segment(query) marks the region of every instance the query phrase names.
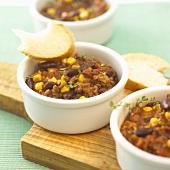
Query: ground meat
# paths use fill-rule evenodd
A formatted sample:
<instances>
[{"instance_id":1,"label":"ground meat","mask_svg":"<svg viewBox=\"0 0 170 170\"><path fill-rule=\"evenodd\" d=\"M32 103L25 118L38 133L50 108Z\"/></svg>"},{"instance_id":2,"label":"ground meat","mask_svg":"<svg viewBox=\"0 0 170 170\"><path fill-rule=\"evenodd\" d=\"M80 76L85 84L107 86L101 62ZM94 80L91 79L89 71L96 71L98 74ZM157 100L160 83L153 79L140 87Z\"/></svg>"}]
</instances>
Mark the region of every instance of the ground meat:
<instances>
[{"instance_id":1,"label":"ground meat","mask_svg":"<svg viewBox=\"0 0 170 170\"><path fill-rule=\"evenodd\" d=\"M106 12L109 8L109 5L106 4L104 0L55 0L47 3L40 9L40 13L45 16L51 19L65 21L79 21L91 19L101 15Z\"/></svg>"},{"instance_id":2,"label":"ground meat","mask_svg":"<svg viewBox=\"0 0 170 170\"><path fill-rule=\"evenodd\" d=\"M109 64L101 63L98 59L93 57L89 58L83 55L83 56L76 53L74 56L68 57L56 62L52 61L43 62L38 64L38 69L31 75L27 75L25 82L31 89L40 94L48 97L60 99L71 99L88 98L99 95L109 90L115 86L118 82L117 74L113 68ZM109 74L106 73L109 72Z\"/></svg>"},{"instance_id":3,"label":"ground meat","mask_svg":"<svg viewBox=\"0 0 170 170\"><path fill-rule=\"evenodd\" d=\"M130 142L137 147L147 152L157 155L165 157L170 157L170 97L168 94L166 99L165 99L161 102L157 101L153 102L149 102L143 106L142 107L138 106L133 107L123 123L120 130L124 137Z\"/></svg>"}]
</instances>

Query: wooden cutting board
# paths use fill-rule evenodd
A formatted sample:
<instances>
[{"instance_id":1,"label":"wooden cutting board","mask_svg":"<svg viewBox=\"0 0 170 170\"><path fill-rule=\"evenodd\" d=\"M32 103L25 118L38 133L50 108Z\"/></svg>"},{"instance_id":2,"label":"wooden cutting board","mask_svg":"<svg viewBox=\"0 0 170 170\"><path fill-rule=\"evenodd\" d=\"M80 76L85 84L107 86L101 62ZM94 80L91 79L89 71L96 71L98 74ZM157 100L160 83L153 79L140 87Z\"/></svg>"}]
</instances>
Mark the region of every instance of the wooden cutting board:
<instances>
[{"instance_id":1,"label":"wooden cutting board","mask_svg":"<svg viewBox=\"0 0 170 170\"><path fill-rule=\"evenodd\" d=\"M115 143L111 134L109 125L100 129L96 131L84 134L74 135L68 135L51 132L42 128L31 121L26 112L23 104L22 95L17 83L16 76L17 69L17 65L6 63L0 62L0 68L1 72L0 77L0 109L13 113L24 118L29 121L33 123L32 128L25 134L21 140L21 144L22 152L23 157L28 160L45 166L53 169L62 170L95 170L99 169L106 170L120 170L116 157ZM126 95L132 92L126 90L124 95Z\"/></svg>"}]
</instances>

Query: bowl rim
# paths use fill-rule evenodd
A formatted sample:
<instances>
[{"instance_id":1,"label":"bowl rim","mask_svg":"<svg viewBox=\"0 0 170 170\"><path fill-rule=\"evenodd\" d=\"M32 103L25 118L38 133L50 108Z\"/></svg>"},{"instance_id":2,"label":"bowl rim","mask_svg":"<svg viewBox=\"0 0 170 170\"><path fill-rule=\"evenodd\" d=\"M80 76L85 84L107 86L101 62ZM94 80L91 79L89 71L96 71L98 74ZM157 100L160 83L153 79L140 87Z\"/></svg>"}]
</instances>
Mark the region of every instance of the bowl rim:
<instances>
[{"instance_id":1,"label":"bowl rim","mask_svg":"<svg viewBox=\"0 0 170 170\"><path fill-rule=\"evenodd\" d=\"M121 112L123 109L123 107L120 107L112 111L110 119L110 126L112 135L115 140L116 144L117 143L123 148L131 154L138 158L141 158L146 161L152 163L163 165L170 165L170 158L160 156L149 153L138 148L126 140L125 138L120 131L118 123L118 120L121 114ZM158 91L170 91L170 86L157 86L155 87L151 87L134 92L130 94L121 100L120 102L123 101L129 101L131 98L132 100L136 99L146 93L151 93L152 90L152 93Z\"/></svg>"},{"instance_id":2,"label":"bowl rim","mask_svg":"<svg viewBox=\"0 0 170 170\"><path fill-rule=\"evenodd\" d=\"M114 57L115 57L122 67L122 75L118 83L118 84L108 91L99 95L87 99L81 100L70 100L56 99L44 96L35 92L28 87L25 83L24 79L23 78L23 71L27 61L30 60L28 57L24 58L21 62L18 67L17 74L17 80L20 87L24 93L30 96L30 95L34 97L34 99L38 99L40 101L45 101L46 103L55 104L60 104L60 106L62 106L72 108L76 108L79 104L79 107L83 107L90 106L100 103L112 98L113 94L116 94L120 92L125 85L127 81L128 77L128 67L124 59L118 53L111 49L107 47L97 44L86 42L76 42L75 45L80 47L87 46L94 49L100 49L107 51L108 54L112 53Z\"/></svg>"},{"instance_id":3,"label":"bowl rim","mask_svg":"<svg viewBox=\"0 0 170 170\"><path fill-rule=\"evenodd\" d=\"M118 4L116 0L108 0L110 4L110 7L108 11L107 11L103 14L95 18L83 21L76 22L70 21L72 22L66 21L59 21L48 18L40 14L38 10L37 9L37 3L41 0L35 0L31 2L29 6L29 10L32 16L39 20L47 23L51 21L52 21L58 24L62 24L68 27L76 29L77 28L85 29L91 27L97 26L97 25L102 23L103 22L107 21L111 17L113 16L117 8Z\"/></svg>"}]
</instances>

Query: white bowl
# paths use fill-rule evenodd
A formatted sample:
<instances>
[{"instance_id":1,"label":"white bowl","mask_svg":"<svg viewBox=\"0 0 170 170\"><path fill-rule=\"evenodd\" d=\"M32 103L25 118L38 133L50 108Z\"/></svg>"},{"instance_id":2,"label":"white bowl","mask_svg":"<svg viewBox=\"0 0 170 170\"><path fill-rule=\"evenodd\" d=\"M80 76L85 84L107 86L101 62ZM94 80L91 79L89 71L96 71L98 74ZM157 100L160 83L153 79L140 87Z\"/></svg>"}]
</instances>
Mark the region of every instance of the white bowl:
<instances>
[{"instance_id":1,"label":"white bowl","mask_svg":"<svg viewBox=\"0 0 170 170\"><path fill-rule=\"evenodd\" d=\"M123 136L120 131L120 127L128 113L128 108L124 107L119 107L113 111L111 115L110 122L111 131L116 143L116 151L118 162L120 166L123 170L169 170L170 168L170 158L163 157L151 154L140 149L139 149L126 140ZM157 86L159 87L155 87L149 88L135 92L129 95L123 99L121 100L130 103L135 103L137 99L142 97L143 96L147 96L145 97L151 98L155 97L157 101L158 100L163 100L170 92L170 86Z\"/></svg>"},{"instance_id":2,"label":"white bowl","mask_svg":"<svg viewBox=\"0 0 170 170\"><path fill-rule=\"evenodd\" d=\"M60 23L69 28L74 35L76 41L89 42L100 44L102 44L109 40L112 37L114 29L114 23L113 21L117 6L116 0L106 0L106 4L107 2L110 6L110 9L105 13L100 16L97 17L89 20L76 22L60 21L53 20L46 17L40 14L39 11L43 5L52 0L33 0L29 7L31 15L33 16L35 26L35 30L38 31L44 29L49 21L53 21L56 23Z\"/></svg>"},{"instance_id":3,"label":"white bowl","mask_svg":"<svg viewBox=\"0 0 170 170\"><path fill-rule=\"evenodd\" d=\"M117 73L119 81L118 84L108 91L95 97L87 98L83 100L69 100L57 99L46 97L35 92L29 88L26 84L24 80L26 76L32 74L37 64L37 61L27 58L24 59L20 64L18 68L17 75L17 80L23 94L24 103L26 111L30 118L37 124L49 130L62 133L74 134L79 133L83 133L95 130L109 124L110 117L112 109L109 105L109 101L112 100L116 102L120 101L122 97L123 99L124 87L128 78L128 70L127 66L125 62L119 54L112 50L108 48L103 46L90 43L77 42L75 45L76 47L75 52L78 52L80 54L85 54L90 57L93 56L106 63L110 63Z\"/></svg>"}]
</instances>

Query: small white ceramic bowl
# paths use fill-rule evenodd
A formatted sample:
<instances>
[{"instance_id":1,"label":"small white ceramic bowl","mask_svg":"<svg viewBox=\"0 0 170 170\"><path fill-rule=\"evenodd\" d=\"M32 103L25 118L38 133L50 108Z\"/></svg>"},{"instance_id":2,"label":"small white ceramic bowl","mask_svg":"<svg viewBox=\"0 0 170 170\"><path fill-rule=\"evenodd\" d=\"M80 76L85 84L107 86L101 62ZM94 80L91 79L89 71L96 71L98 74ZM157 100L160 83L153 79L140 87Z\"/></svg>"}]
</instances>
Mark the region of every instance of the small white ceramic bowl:
<instances>
[{"instance_id":1,"label":"small white ceramic bowl","mask_svg":"<svg viewBox=\"0 0 170 170\"><path fill-rule=\"evenodd\" d=\"M106 4L107 2L110 6L110 9L105 13L102 15L95 18L89 20L76 22L60 21L52 20L40 14L39 11L43 5L52 0L33 0L29 7L31 15L33 16L35 28L36 31L40 31L40 30L44 29L49 21L54 21L55 23L59 23L69 28L74 35L76 41L86 42L90 42L100 44L102 44L109 40L112 37L114 29L114 17L117 7L117 5L116 0L106 0Z\"/></svg>"},{"instance_id":2,"label":"small white ceramic bowl","mask_svg":"<svg viewBox=\"0 0 170 170\"><path fill-rule=\"evenodd\" d=\"M116 151L118 162L122 170L169 170L170 168L170 158L167 158L159 156L154 155L146 152L140 149L139 149L126 140L123 136L120 131L120 127L126 117L128 113L128 108L124 107L119 107L113 111L111 115L110 122L111 131L116 143ZM163 100L170 92L170 86L157 86L159 87L155 87L149 88L135 92L129 95L123 99L121 100L130 103L136 103L136 99L140 98L143 96L147 96L145 97L151 98L155 97L157 101L158 100Z\"/></svg>"},{"instance_id":3,"label":"small white ceramic bowl","mask_svg":"<svg viewBox=\"0 0 170 170\"><path fill-rule=\"evenodd\" d=\"M112 100L116 102L120 101L123 97L124 91L124 87L127 81L128 77L128 70L127 66L125 62L119 54L112 50L108 48L103 46L90 43L77 42L75 45L76 47L75 52L87 55L88 58L94 56L103 62L110 63L117 73L119 81L118 84L108 91L95 97L87 98L83 100L69 100L57 99L46 97L35 92L29 88L26 84L24 80L26 76L32 74L34 70L37 65L37 61L27 58L24 59L19 65L17 73L17 80L23 94L24 103L25 107L27 113L34 122L42 127L52 131L57 132L71 134L90 132L91 131L96 130L108 124L109 124L110 117L112 109L109 105L109 101Z\"/></svg>"}]
</instances>

